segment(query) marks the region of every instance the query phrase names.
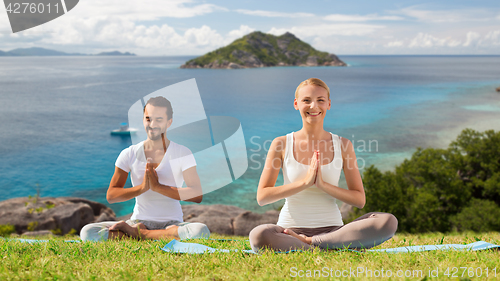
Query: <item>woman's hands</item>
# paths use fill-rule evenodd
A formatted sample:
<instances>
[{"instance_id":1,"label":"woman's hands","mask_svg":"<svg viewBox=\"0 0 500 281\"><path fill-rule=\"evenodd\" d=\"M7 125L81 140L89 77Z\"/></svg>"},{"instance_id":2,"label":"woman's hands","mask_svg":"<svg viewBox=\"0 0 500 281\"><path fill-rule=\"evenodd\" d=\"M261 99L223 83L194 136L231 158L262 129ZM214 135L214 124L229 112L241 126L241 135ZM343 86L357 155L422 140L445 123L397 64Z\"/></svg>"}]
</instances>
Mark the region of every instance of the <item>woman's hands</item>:
<instances>
[{"instance_id":1,"label":"woman's hands","mask_svg":"<svg viewBox=\"0 0 500 281\"><path fill-rule=\"evenodd\" d=\"M306 176L303 181L305 186L308 187L315 185L319 188L321 188L324 186L324 182L322 178L321 167L321 155L319 151L315 150Z\"/></svg>"},{"instance_id":2,"label":"woman's hands","mask_svg":"<svg viewBox=\"0 0 500 281\"><path fill-rule=\"evenodd\" d=\"M317 176L318 164L318 151L314 151L313 157L312 157L310 165L307 173L306 176L303 181L305 186L309 187L315 184Z\"/></svg>"}]
</instances>

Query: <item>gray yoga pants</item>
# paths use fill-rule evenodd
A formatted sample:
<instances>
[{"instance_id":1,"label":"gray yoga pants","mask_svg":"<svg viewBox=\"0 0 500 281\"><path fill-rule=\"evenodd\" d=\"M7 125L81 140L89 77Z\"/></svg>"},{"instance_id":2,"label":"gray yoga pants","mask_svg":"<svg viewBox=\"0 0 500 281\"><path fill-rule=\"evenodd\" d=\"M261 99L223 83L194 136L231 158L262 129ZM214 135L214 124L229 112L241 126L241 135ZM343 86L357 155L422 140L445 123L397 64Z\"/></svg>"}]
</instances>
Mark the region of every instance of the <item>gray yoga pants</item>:
<instances>
[{"instance_id":1,"label":"gray yoga pants","mask_svg":"<svg viewBox=\"0 0 500 281\"><path fill-rule=\"evenodd\" d=\"M313 239L311 245L304 243L297 238L287 234L283 233L285 228L272 224L266 224L255 227L249 234L250 243L252 248L255 252L267 248L276 251L284 252L292 250L308 250L317 247L324 249L342 249L346 248L353 249L367 249L378 245L391 238L396 233L398 222L395 216L389 213L375 212L371 212L366 214L347 224L342 226L331 226L316 228L289 228L298 234L303 234Z\"/></svg>"},{"instance_id":2,"label":"gray yoga pants","mask_svg":"<svg viewBox=\"0 0 500 281\"><path fill-rule=\"evenodd\" d=\"M179 238L182 240L186 239L207 238L210 236L210 232L208 228L205 224L199 223L181 222L177 221L159 222L136 220L127 220L126 223L132 226L138 223L143 223L148 230L164 229L171 225L175 225L179 226L178 231ZM117 221L111 221L107 222L102 222L89 224L83 227L80 233L80 236L83 241L104 241L108 239L109 232L109 228L113 225L117 223Z\"/></svg>"}]
</instances>

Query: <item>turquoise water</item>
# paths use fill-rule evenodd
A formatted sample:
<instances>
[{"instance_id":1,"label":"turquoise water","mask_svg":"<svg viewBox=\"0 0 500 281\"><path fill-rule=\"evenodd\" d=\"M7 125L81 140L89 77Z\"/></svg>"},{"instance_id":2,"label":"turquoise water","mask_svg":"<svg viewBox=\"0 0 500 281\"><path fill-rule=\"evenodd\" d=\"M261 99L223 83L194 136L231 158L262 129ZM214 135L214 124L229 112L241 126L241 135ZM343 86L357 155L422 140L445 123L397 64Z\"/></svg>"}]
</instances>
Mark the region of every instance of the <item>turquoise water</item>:
<instances>
[{"instance_id":1,"label":"turquoise water","mask_svg":"<svg viewBox=\"0 0 500 281\"><path fill-rule=\"evenodd\" d=\"M195 77L208 116L233 116L241 121L249 156L249 168L242 178L221 189L206 195L203 204L230 204L257 211L277 207L280 203L262 208L255 202L255 194L266 151L262 147L276 137L301 128L301 117L293 108L294 90L300 82L310 77L322 78L332 90L332 109L327 113L325 128L351 140L357 149L357 155L365 165L373 164L382 169L391 169L414 151L417 146L438 146L444 138L454 139L457 135L449 135L474 120L498 130L500 95L493 90L500 85L500 57L456 56L340 56L351 66L346 68L323 67L289 67L231 70L178 69L187 57L0 57L0 200L36 194L38 188L43 196L79 196L105 203L105 195L118 153L131 144L130 138L110 136L109 132L127 119L128 108L141 97L166 86ZM133 205L132 201L110 205L119 215L130 213Z\"/></svg>"}]
</instances>

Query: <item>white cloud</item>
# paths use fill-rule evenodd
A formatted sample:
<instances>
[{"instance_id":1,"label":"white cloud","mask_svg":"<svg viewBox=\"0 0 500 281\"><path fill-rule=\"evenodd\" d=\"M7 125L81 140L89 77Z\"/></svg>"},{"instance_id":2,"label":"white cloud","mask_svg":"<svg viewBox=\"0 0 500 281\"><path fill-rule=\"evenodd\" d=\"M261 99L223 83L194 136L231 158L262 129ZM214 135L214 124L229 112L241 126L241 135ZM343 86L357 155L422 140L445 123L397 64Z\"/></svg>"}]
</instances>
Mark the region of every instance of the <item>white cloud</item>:
<instances>
[{"instance_id":1,"label":"white cloud","mask_svg":"<svg viewBox=\"0 0 500 281\"><path fill-rule=\"evenodd\" d=\"M246 25L241 25L239 29L230 31L227 35L225 41L225 43L226 45L237 39L242 37L256 30Z\"/></svg>"},{"instance_id":2,"label":"white cloud","mask_svg":"<svg viewBox=\"0 0 500 281\"><path fill-rule=\"evenodd\" d=\"M256 16L267 17L282 17L291 18L308 17L312 17L316 15L309 13L291 13L277 12L271 11L255 10L237 9L236 12L243 14Z\"/></svg>"},{"instance_id":3,"label":"white cloud","mask_svg":"<svg viewBox=\"0 0 500 281\"><path fill-rule=\"evenodd\" d=\"M146 26L127 19L99 17L95 18L79 19L65 22L65 24L55 24L46 28L52 30L48 33L40 32L40 30L32 29L25 32L10 35L12 36L29 39L35 45L48 47L59 46L66 46L66 48L76 48L80 46L88 48L92 46L88 52L93 53L103 50L110 50L133 51L140 55L182 55L201 54L226 45L239 38L255 30L247 25L242 25L237 29L229 31L225 36L207 25L187 29L183 31L177 30L167 24Z\"/></svg>"},{"instance_id":4,"label":"white cloud","mask_svg":"<svg viewBox=\"0 0 500 281\"><path fill-rule=\"evenodd\" d=\"M108 17L111 15L122 19L148 21L155 20L166 17L179 18L187 18L211 13L217 11L227 11L227 9L222 7L211 4L196 4L196 1L190 0L171 0L167 1L159 0L140 1L128 0L108 0L104 1L98 0L88 0L84 1L80 1L76 7L68 13L65 17L75 14L80 18L85 18L105 16Z\"/></svg>"},{"instance_id":5,"label":"white cloud","mask_svg":"<svg viewBox=\"0 0 500 281\"><path fill-rule=\"evenodd\" d=\"M443 47L445 46L450 47L455 47L459 46L461 42L457 40L453 39L449 37L443 38L439 38L435 37L432 35L425 33L419 32L416 37L411 40L408 46L410 48L420 48Z\"/></svg>"},{"instance_id":6,"label":"white cloud","mask_svg":"<svg viewBox=\"0 0 500 281\"><path fill-rule=\"evenodd\" d=\"M403 47L404 45L404 41L393 41L388 43L384 46L389 47Z\"/></svg>"},{"instance_id":7,"label":"white cloud","mask_svg":"<svg viewBox=\"0 0 500 281\"><path fill-rule=\"evenodd\" d=\"M366 16L358 15L350 15L336 14L333 14L323 17L324 20L342 22L360 22L378 20L389 20L393 21L396 20L401 20L405 19L403 17L395 16L379 16L376 14L364 15Z\"/></svg>"},{"instance_id":8,"label":"white cloud","mask_svg":"<svg viewBox=\"0 0 500 281\"><path fill-rule=\"evenodd\" d=\"M479 42L480 38L481 37L479 33L475 32L468 32L466 35L466 40L464 44L463 45L464 47L475 46Z\"/></svg>"},{"instance_id":9,"label":"white cloud","mask_svg":"<svg viewBox=\"0 0 500 281\"><path fill-rule=\"evenodd\" d=\"M484 21L494 19L494 13L486 9L482 9L442 10L443 11L435 10L429 10L417 9L415 6L402 9L398 11L391 11L391 13L403 15L424 22L455 22L478 21Z\"/></svg>"},{"instance_id":10,"label":"white cloud","mask_svg":"<svg viewBox=\"0 0 500 281\"><path fill-rule=\"evenodd\" d=\"M483 47L496 47L500 46L500 30L494 30L496 31L491 31L486 34L477 44L478 46Z\"/></svg>"},{"instance_id":11,"label":"white cloud","mask_svg":"<svg viewBox=\"0 0 500 281\"><path fill-rule=\"evenodd\" d=\"M465 38L462 40L448 36L443 38L426 33L420 32L413 39L394 40L382 45L387 48L398 48L403 49L407 48L414 49L434 49L436 50L440 48L452 48L456 50L461 49L471 52L471 48L489 52L493 51L495 47L500 46L500 30L489 31L484 37L479 32L470 31L459 37ZM496 50L492 53L498 53Z\"/></svg>"},{"instance_id":12,"label":"white cloud","mask_svg":"<svg viewBox=\"0 0 500 281\"><path fill-rule=\"evenodd\" d=\"M385 28L386 27L381 25L361 24L319 24L321 25L307 26L301 26L289 28L277 28L273 27L267 32L276 35L281 35L286 32L290 32L300 38L304 38L318 36L322 37L327 36L337 35L350 36L362 36L370 34L374 32L379 29Z\"/></svg>"}]
</instances>

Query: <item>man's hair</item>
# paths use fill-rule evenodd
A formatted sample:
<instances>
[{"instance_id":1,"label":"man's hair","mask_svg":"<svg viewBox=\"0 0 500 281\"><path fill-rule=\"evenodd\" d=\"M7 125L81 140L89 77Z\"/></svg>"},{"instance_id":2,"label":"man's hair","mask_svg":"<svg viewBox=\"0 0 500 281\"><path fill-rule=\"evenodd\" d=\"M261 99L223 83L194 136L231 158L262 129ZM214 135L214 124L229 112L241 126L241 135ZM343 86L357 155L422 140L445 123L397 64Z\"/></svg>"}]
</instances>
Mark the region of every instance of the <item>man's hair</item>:
<instances>
[{"instance_id":1,"label":"man's hair","mask_svg":"<svg viewBox=\"0 0 500 281\"><path fill-rule=\"evenodd\" d=\"M320 79L316 78L310 78L300 83L296 90L295 94L295 98L299 97L298 96L298 93L301 88L307 85L313 85L321 87L327 90L328 98L329 100L330 98L330 90L326 83Z\"/></svg>"},{"instance_id":2,"label":"man's hair","mask_svg":"<svg viewBox=\"0 0 500 281\"><path fill-rule=\"evenodd\" d=\"M144 114L145 110L145 109L148 104L151 104L152 106L165 107L166 107L167 120L170 120L173 116L173 112L172 107L170 101L165 98L166 97L159 96L158 97L154 97L149 99L145 105L143 111Z\"/></svg>"}]
</instances>

